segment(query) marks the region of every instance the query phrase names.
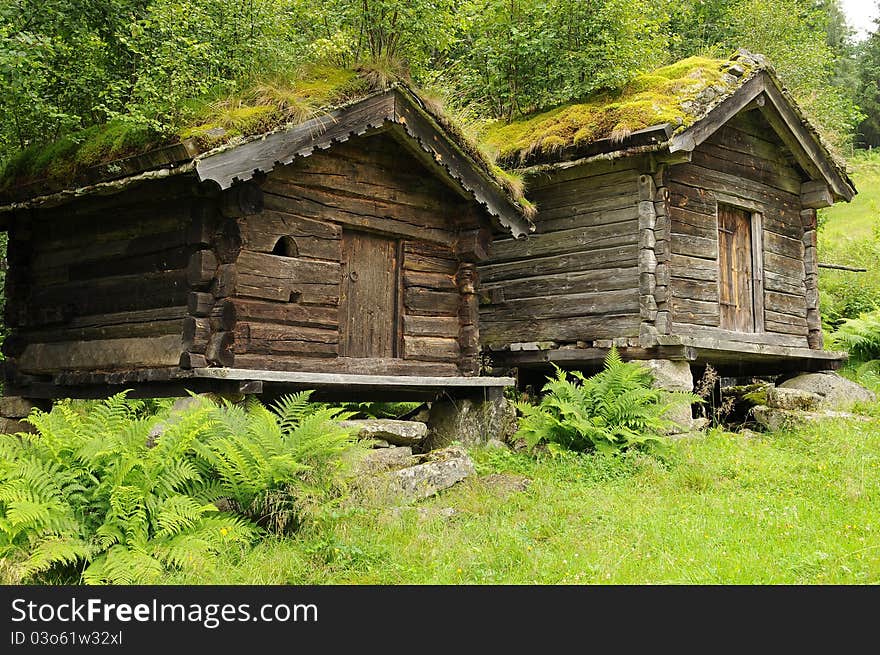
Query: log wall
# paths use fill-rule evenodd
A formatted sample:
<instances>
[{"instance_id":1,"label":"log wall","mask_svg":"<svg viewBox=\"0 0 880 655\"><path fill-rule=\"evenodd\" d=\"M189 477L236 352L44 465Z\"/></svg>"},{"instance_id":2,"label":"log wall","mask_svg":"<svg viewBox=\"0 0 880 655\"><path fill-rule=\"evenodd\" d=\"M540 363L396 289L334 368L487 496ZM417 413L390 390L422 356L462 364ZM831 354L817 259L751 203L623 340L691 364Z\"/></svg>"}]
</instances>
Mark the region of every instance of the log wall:
<instances>
[{"instance_id":1,"label":"log wall","mask_svg":"<svg viewBox=\"0 0 880 655\"><path fill-rule=\"evenodd\" d=\"M669 283L667 297L672 325L663 320L665 332L697 333L704 328L719 328L718 204L727 204L760 214L762 226L759 243L763 244L763 290L757 289L756 309L759 313L762 299L764 332L772 336L779 345L807 347L808 334L813 333L809 343L819 348L818 302L814 268L809 257L815 258L815 210L802 211L800 194L803 178L785 157L785 149L769 126L754 111L737 116L694 150L691 162L672 166L661 173L658 186L662 186L668 214L668 271Z\"/></svg>"},{"instance_id":2,"label":"log wall","mask_svg":"<svg viewBox=\"0 0 880 655\"><path fill-rule=\"evenodd\" d=\"M237 218L241 250L230 264L221 265L206 289L204 316L193 317L196 337L190 356L193 362L257 369L384 374L441 375L476 375L479 371L475 292L474 247L481 243L479 218L470 206L427 171L390 137L376 136L352 140L275 170L262 182L263 208L257 213ZM360 243L376 243L389 250L375 265L397 267L395 310L369 320L392 331L397 343L388 345L383 337L383 352L374 356L346 356L345 320L365 321L374 307L363 308L363 315L344 304L347 253L344 245L354 243L350 235L362 232L378 235L378 239L360 239ZM360 270L361 285L370 280L371 273ZM388 286L388 271L374 271ZM371 343L361 335L361 350Z\"/></svg>"},{"instance_id":3,"label":"log wall","mask_svg":"<svg viewBox=\"0 0 880 655\"><path fill-rule=\"evenodd\" d=\"M616 340L626 346L628 340L638 341L640 322L639 262L640 244L639 172L640 158L615 162L604 162L557 171L550 177L536 177L529 180L529 196L537 205L536 232L524 240L498 238L493 245L492 257L480 267L481 282L480 332L483 344L495 349L519 342L564 342Z\"/></svg>"},{"instance_id":4,"label":"log wall","mask_svg":"<svg viewBox=\"0 0 880 655\"><path fill-rule=\"evenodd\" d=\"M128 190L123 196L87 198L58 208L17 212L10 230L6 325L13 331L3 346L11 369L30 374L49 374L65 369L94 370L177 366L183 347L182 338L189 293L187 271L193 253L207 245L199 199L192 194L194 186L186 180L169 180L162 184L150 184Z\"/></svg>"},{"instance_id":5,"label":"log wall","mask_svg":"<svg viewBox=\"0 0 880 655\"><path fill-rule=\"evenodd\" d=\"M484 255L492 238L488 223L473 205L437 179L388 134L357 138L275 170L272 174L221 193L186 176L153 183L112 196L85 199L54 209L17 213L10 231L6 321L13 332L4 345L11 377L24 374L45 378L66 371L118 372L162 368L220 366L260 369L374 374L475 375L480 372L476 260ZM391 256L375 256L376 265L394 267L383 283L395 296L372 316L375 325L388 325L394 340L377 356L346 356L342 351L340 305L346 255L343 246L345 235L361 234L361 259L370 263L374 243L383 244ZM370 331L358 323L362 347L371 348ZM347 320L360 321L357 307Z\"/></svg>"}]
</instances>

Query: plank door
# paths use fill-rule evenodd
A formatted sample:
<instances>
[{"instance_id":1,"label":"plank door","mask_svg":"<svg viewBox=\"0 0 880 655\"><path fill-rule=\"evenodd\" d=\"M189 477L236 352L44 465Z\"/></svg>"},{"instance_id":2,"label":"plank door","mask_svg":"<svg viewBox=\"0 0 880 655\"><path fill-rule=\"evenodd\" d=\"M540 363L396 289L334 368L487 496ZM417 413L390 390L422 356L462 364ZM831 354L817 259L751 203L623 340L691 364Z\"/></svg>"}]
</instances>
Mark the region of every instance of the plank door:
<instances>
[{"instance_id":1,"label":"plank door","mask_svg":"<svg viewBox=\"0 0 880 655\"><path fill-rule=\"evenodd\" d=\"M369 233L345 230L343 234L343 261L340 294L340 355L347 357L370 358L388 358L398 356L399 292L399 265L398 240Z\"/></svg>"},{"instance_id":2,"label":"plank door","mask_svg":"<svg viewBox=\"0 0 880 655\"><path fill-rule=\"evenodd\" d=\"M744 210L719 203L718 210L719 240L719 274L720 328L740 332L755 332L755 303L753 285L753 267L754 263L751 214Z\"/></svg>"}]
</instances>

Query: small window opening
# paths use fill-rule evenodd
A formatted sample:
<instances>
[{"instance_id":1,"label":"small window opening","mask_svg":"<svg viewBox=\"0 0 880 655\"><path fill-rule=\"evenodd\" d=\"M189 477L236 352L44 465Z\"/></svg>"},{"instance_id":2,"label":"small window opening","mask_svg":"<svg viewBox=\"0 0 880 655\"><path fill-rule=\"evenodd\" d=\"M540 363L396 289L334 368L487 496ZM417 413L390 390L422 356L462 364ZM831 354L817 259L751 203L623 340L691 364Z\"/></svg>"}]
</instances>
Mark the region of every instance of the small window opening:
<instances>
[{"instance_id":1,"label":"small window opening","mask_svg":"<svg viewBox=\"0 0 880 655\"><path fill-rule=\"evenodd\" d=\"M299 254L295 239L290 236L282 236L276 243L272 251L273 255L288 257L295 257Z\"/></svg>"}]
</instances>

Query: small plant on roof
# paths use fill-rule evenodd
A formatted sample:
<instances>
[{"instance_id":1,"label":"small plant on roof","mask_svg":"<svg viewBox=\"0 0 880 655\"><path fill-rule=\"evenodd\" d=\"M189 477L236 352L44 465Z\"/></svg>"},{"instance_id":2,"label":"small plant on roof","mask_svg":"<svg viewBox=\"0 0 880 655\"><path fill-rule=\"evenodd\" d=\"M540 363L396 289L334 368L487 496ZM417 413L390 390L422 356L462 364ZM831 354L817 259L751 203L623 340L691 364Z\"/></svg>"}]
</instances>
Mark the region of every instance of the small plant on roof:
<instances>
[{"instance_id":1,"label":"small plant on roof","mask_svg":"<svg viewBox=\"0 0 880 655\"><path fill-rule=\"evenodd\" d=\"M673 406L701 402L700 398L692 394L680 392L668 392L652 387L652 374L638 362L624 362L616 349L612 348L606 356L603 370L592 377L586 377L580 372L565 372L557 367L555 374L542 389L544 395L537 406L522 402L515 404L523 416L516 437L524 439L531 448L543 443L548 445L552 451L559 449L613 453L636 447L663 444L662 436L675 424L665 416Z\"/></svg>"}]
</instances>

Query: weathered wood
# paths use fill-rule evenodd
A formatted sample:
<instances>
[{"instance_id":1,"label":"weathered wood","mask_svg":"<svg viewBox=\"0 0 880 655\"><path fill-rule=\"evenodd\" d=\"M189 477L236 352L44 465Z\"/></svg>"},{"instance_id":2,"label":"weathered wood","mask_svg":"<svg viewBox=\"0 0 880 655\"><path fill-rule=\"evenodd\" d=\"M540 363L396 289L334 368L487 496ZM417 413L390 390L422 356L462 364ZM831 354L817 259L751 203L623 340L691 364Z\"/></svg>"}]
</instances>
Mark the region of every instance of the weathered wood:
<instances>
[{"instance_id":1,"label":"weathered wood","mask_svg":"<svg viewBox=\"0 0 880 655\"><path fill-rule=\"evenodd\" d=\"M605 268L611 268L629 266L638 257L638 247L635 242L630 245L571 253L564 255L555 255L534 259L526 259L498 264L491 263L480 267L482 281L487 282L514 279L526 275L544 275L576 271L601 270Z\"/></svg>"},{"instance_id":2,"label":"weathered wood","mask_svg":"<svg viewBox=\"0 0 880 655\"><path fill-rule=\"evenodd\" d=\"M398 299L400 278L398 241L389 238L365 233L344 231L342 248L344 258L340 302L340 355L350 357L374 357L385 358L398 356L400 313Z\"/></svg>"},{"instance_id":3,"label":"weathered wood","mask_svg":"<svg viewBox=\"0 0 880 655\"><path fill-rule=\"evenodd\" d=\"M306 305L295 303L264 302L236 298L223 301L222 307L224 318L224 323L230 327L239 322L262 322L283 325L296 325L334 329L338 327L339 312L338 308Z\"/></svg>"},{"instance_id":4,"label":"weathered wood","mask_svg":"<svg viewBox=\"0 0 880 655\"><path fill-rule=\"evenodd\" d=\"M719 293L718 286L712 281L695 280L680 278L673 278L669 287L673 297L704 301L709 302L719 302Z\"/></svg>"},{"instance_id":5,"label":"weathered wood","mask_svg":"<svg viewBox=\"0 0 880 655\"><path fill-rule=\"evenodd\" d=\"M351 358L347 357L329 358L314 358L277 355L251 354L235 355L235 367L240 368L253 368L278 371L301 372L341 373L363 375L421 375L458 377L458 365L446 362L426 362L396 358Z\"/></svg>"},{"instance_id":6,"label":"weathered wood","mask_svg":"<svg viewBox=\"0 0 880 655\"><path fill-rule=\"evenodd\" d=\"M515 280L506 280L481 284L482 291L492 298L496 289L499 293L497 303L504 299L513 299L545 296L631 289L638 285L638 267L632 266L625 268L612 268L581 272L575 272L525 277Z\"/></svg>"},{"instance_id":7,"label":"weathered wood","mask_svg":"<svg viewBox=\"0 0 880 655\"><path fill-rule=\"evenodd\" d=\"M459 343L457 339L425 336L404 336L404 356L406 360L441 361L446 361L457 359L460 353Z\"/></svg>"},{"instance_id":8,"label":"weathered wood","mask_svg":"<svg viewBox=\"0 0 880 655\"><path fill-rule=\"evenodd\" d=\"M208 363L205 355L196 353L186 352L181 354L179 365L181 369L191 369L207 367Z\"/></svg>"},{"instance_id":9,"label":"weathered wood","mask_svg":"<svg viewBox=\"0 0 880 655\"><path fill-rule=\"evenodd\" d=\"M235 358L233 351L233 334L230 332L214 332L211 335L207 345L205 355L209 364L221 366L232 366Z\"/></svg>"},{"instance_id":10,"label":"weathered wood","mask_svg":"<svg viewBox=\"0 0 880 655\"><path fill-rule=\"evenodd\" d=\"M440 290L454 290L457 288L454 276L449 274L406 270L403 274L403 282L406 287L422 287Z\"/></svg>"},{"instance_id":11,"label":"weathered wood","mask_svg":"<svg viewBox=\"0 0 880 655\"><path fill-rule=\"evenodd\" d=\"M691 323L699 325L718 326L720 319L719 303L715 302L709 302L673 297L670 302L674 322L679 323Z\"/></svg>"},{"instance_id":12,"label":"weathered wood","mask_svg":"<svg viewBox=\"0 0 880 655\"><path fill-rule=\"evenodd\" d=\"M245 182L226 189L219 196L219 211L224 217L235 219L259 213L263 209L264 201L263 192L255 183Z\"/></svg>"},{"instance_id":13,"label":"weathered wood","mask_svg":"<svg viewBox=\"0 0 880 655\"><path fill-rule=\"evenodd\" d=\"M627 314L604 314L592 316L578 316L569 318L537 319L528 316L507 320L494 320L494 315L490 316L483 315L480 326L481 341L484 345L503 344L519 341L574 341L588 339L611 338L623 336L638 336L640 320L638 311Z\"/></svg>"},{"instance_id":14,"label":"weathered wood","mask_svg":"<svg viewBox=\"0 0 880 655\"><path fill-rule=\"evenodd\" d=\"M765 285L764 256L766 236L763 229L763 214L756 212L751 215L750 235L751 239L752 273L752 295L754 331L761 334L764 330Z\"/></svg>"},{"instance_id":15,"label":"weathered wood","mask_svg":"<svg viewBox=\"0 0 880 655\"><path fill-rule=\"evenodd\" d=\"M408 314L413 315L432 316L455 315L458 311L459 298L458 293L442 291L437 291L420 287L409 287L404 290L404 305Z\"/></svg>"},{"instance_id":16,"label":"weathered wood","mask_svg":"<svg viewBox=\"0 0 880 655\"><path fill-rule=\"evenodd\" d=\"M148 338L128 338L52 343L38 343L28 344L16 362L22 373L43 374L72 369L88 370L139 367L177 366L182 350L181 338L180 334L175 334Z\"/></svg>"},{"instance_id":17,"label":"weathered wood","mask_svg":"<svg viewBox=\"0 0 880 655\"><path fill-rule=\"evenodd\" d=\"M438 337L455 338L459 335L460 322L458 317L430 316L421 316L405 315L403 318L405 336L429 336Z\"/></svg>"},{"instance_id":18,"label":"weathered wood","mask_svg":"<svg viewBox=\"0 0 880 655\"><path fill-rule=\"evenodd\" d=\"M500 321L526 317L530 319L561 318L579 316L601 315L607 313L616 313L639 312L639 300L637 288L619 291L549 296L516 300L508 300L495 306L492 311L492 319Z\"/></svg>"},{"instance_id":19,"label":"weathered wood","mask_svg":"<svg viewBox=\"0 0 880 655\"><path fill-rule=\"evenodd\" d=\"M214 305L215 299L213 295L209 293L199 292L191 292L188 297L187 308L190 315L197 316L209 316Z\"/></svg>"},{"instance_id":20,"label":"weathered wood","mask_svg":"<svg viewBox=\"0 0 880 655\"><path fill-rule=\"evenodd\" d=\"M249 217L239 223L243 248L255 252L272 253L281 237L292 237L297 247L297 256L339 261L341 254L341 227L333 223L299 217L282 211L265 210L260 213Z\"/></svg>"},{"instance_id":21,"label":"weathered wood","mask_svg":"<svg viewBox=\"0 0 880 655\"><path fill-rule=\"evenodd\" d=\"M218 267L218 262L216 257L212 251L208 250L203 250L193 253L189 261L187 272L187 281L190 287L197 289L204 289L208 287L213 279Z\"/></svg>"},{"instance_id":22,"label":"weathered wood","mask_svg":"<svg viewBox=\"0 0 880 655\"><path fill-rule=\"evenodd\" d=\"M515 382L513 378L505 377L485 377L476 379L457 376L452 377L440 376L423 376L328 373L306 373L294 371L261 370L238 368L234 369L206 369L193 372L196 376L210 379L247 380L259 380L276 383L295 383L323 387L330 385L361 387L371 386L382 387L398 387L402 386L415 387L499 387L512 386ZM393 360L386 365L400 364L405 368L412 369L419 364L409 362L399 362ZM343 365L360 366L357 362L343 362Z\"/></svg>"},{"instance_id":23,"label":"weathered wood","mask_svg":"<svg viewBox=\"0 0 880 655\"><path fill-rule=\"evenodd\" d=\"M752 219L748 212L725 205L719 205L718 251L719 255L719 294L720 328L728 330L742 332L755 332L754 311L753 267L752 236Z\"/></svg>"},{"instance_id":24,"label":"weathered wood","mask_svg":"<svg viewBox=\"0 0 880 655\"><path fill-rule=\"evenodd\" d=\"M582 251L588 248L592 250L630 245L638 242L638 219L622 223L533 235L525 241L509 239L496 241L493 246L492 264L527 258L565 254Z\"/></svg>"}]
</instances>

